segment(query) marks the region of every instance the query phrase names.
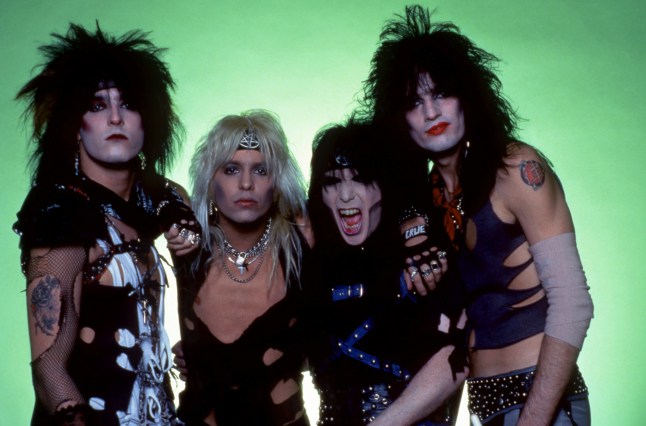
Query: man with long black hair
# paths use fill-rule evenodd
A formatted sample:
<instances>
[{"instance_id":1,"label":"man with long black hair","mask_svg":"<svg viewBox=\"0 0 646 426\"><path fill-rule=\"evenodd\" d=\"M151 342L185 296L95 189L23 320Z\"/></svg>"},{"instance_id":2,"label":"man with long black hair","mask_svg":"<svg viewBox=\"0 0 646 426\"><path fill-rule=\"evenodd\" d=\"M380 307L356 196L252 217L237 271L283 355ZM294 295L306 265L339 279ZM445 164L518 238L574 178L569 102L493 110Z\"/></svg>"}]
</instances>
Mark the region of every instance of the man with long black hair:
<instances>
[{"instance_id":1,"label":"man with long black hair","mask_svg":"<svg viewBox=\"0 0 646 426\"><path fill-rule=\"evenodd\" d=\"M399 133L399 143L391 142L393 164L400 166L397 174L415 208L407 208L402 218L403 234L410 237L406 244L418 245L420 254L408 259L409 280L421 293L440 285L442 265L426 242L429 236L424 217L415 212L442 212L444 226L458 258L449 268L458 268L468 292L469 341L472 378L468 381L470 409L474 422L505 425L589 424L587 389L575 364L594 310L576 247L573 223L560 182L543 155L534 148L518 140L515 113L501 93L501 83L494 71L498 58L473 44L453 23L431 23L429 11L420 6L408 6L404 15L387 23L382 32L379 46L373 57L370 74L364 86L363 112L371 119L382 122ZM433 169L428 173L428 160L432 161Z\"/></svg>"},{"instance_id":2,"label":"man with long black hair","mask_svg":"<svg viewBox=\"0 0 646 426\"><path fill-rule=\"evenodd\" d=\"M165 230L171 247L181 252L189 251L201 237L191 209L184 202L185 192L161 175L170 165L182 130L169 95L175 85L164 62L158 58L162 52L141 31L131 31L118 38L107 35L97 26L94 33L72 23L66 34L53 34L54 41L39 48L46 59L39 72L19 92L16 98L27 101L25 117L33 121L33 185L18 215L15 230L20 236L23 270L27 279L28 320L36 403L31 423L35 425L177 425L168 375L173 359L164 326L164 292L167 285L159 254L152 243Z\"/></svg>"}]
</instances>

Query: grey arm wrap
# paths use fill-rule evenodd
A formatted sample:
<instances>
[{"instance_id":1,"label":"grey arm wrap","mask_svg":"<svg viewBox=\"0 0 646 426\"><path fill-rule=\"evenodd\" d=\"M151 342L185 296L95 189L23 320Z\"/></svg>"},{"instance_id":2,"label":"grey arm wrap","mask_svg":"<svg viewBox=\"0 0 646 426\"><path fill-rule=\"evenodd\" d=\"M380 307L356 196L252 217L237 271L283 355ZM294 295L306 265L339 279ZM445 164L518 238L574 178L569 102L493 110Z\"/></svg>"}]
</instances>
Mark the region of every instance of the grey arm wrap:
<instances>
[{"instance_id":1,"label":"grey arm wrap","mask_svg":"<svg viewBox=\"0 0 646 426\"><path fill-rule=\"evenodd\" d=\"M593 305L577 248L574 233L565 233L547 239L535 244L529 248L534 260L539 278L545 291L549 306L545 329L545 334L563 341L581 350L591 320L593 316Z\"/></svg>"}]
</instances>

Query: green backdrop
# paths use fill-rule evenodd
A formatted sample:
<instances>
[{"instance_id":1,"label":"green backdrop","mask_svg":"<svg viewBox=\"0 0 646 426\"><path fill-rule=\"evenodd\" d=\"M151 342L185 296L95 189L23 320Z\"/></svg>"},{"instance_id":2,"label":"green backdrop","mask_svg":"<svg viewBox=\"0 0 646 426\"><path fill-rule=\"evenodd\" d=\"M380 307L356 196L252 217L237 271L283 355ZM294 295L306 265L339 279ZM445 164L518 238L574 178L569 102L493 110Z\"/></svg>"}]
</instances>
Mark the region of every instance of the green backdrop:
<instances>
[{"instance_id":1,"label":"green backdrop","mask_svg":"<svg viewBox=\"0 0 646 426\"><path fill-rule=\"evenodd\" d=\"M170 176L188 187L187 164L196 142L219 117L252 108L266 108L278 113L302 168L307 170L311 138L322 125L342 119L351 110L367 70L383 22L404 9L405 1L351 0L302 1L166 1L138 0L102 2L73 0L4 2L0 3L0 180L3 184L0 201L0 266L3 273L3 302L0 311L0 425L27 425L33 401L29 364L24 280L19 267L18 239L10 228L29 186L25 165L28 156L27 131L20 121L22 107L12 99L40 59L35 48L50 39L49 33L65 31L70 20L91 27L97 18L106 32L119 33L135 28L151 31L154 42L169 49L166 58L177 82L176 103L188 133L184 150ZM645 332L639 320L645 308L643 249L646 211L644 162L646 125L644 59L646 8L642 0L599 1L551 0L447 0L423 3L438 10L437 18L456 22L468 36L503 59L500 69L505 91L523 118L521 138L537 146L550 157L564 184L575 221L580 250L595 303L595 316L579 362L590 388L595 425L637 425L643 422L644 381Z\"/></svg>"}]
</instances>

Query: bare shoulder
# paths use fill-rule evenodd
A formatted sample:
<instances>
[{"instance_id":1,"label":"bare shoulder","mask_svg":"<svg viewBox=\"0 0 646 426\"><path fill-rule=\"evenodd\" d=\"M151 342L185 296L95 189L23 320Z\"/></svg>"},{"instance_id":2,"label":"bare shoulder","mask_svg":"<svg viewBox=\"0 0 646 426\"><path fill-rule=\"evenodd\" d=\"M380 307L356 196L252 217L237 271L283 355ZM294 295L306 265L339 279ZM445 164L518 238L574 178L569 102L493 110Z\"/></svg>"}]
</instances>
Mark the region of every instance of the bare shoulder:
<instances>
[{"instance_id":1,"label":"bare shoulder","mask_svg":"<svg viewBox=\"0 0 646 426\"><path fill-rule=\"evenodd\" d=\"M539 150L532 146L524 142L516 141L508 146L505 161L509 163L513 163L519 161L523 159L533 159L537 161L545 162L546 161L544 156Z\"/></svg>"},{"instance_id":2,"label":"bare shoulder","mask_svg":"<svg viewBox=\"0 0 646 426\"><path fill-rule=\"evenodd\" d=\"M505 166L498 174L498 183L504 186L518 186L520 190L530 189L533 191L537 191L549 183L552 172L549 163L542 153L532 146L522 142L515 142L508 147L507 154L504 160Z\"/></svg>"},{"instance_id":3,"label":"bare shoulder","mask_svg":"<svg viewBox=\"0 0 646 426\"><path fill-rule=\"evenodd\" d=\"M569 232L573 227L569 211L561 185L549 162L539 150L527 144L519 142L510 146L505 161L505 166L498 172L494 194L500 206L512 215L521 225L530 244L560 233Z\"/></svg>"}]
</instances>

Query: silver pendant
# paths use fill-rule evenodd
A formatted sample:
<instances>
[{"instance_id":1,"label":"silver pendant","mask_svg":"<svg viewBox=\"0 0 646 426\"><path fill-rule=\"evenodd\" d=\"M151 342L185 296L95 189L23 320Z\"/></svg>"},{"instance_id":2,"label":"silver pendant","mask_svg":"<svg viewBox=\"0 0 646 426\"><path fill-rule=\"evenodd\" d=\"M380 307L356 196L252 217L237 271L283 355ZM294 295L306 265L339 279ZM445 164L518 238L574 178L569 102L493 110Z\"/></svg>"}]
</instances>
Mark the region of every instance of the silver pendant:
<instances>
[{"instance_id":1,"label":"silver pendant","mask_svg":"<svg viewBox=\"0 0 646 426\"><path fill-rule=\"evenodd\" d=\"M243 275L247 270L246 258L243 254L239 254L235 262L235 264L239 271L240 275Z\"/></svg>"}]
</instances>

